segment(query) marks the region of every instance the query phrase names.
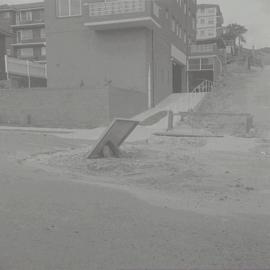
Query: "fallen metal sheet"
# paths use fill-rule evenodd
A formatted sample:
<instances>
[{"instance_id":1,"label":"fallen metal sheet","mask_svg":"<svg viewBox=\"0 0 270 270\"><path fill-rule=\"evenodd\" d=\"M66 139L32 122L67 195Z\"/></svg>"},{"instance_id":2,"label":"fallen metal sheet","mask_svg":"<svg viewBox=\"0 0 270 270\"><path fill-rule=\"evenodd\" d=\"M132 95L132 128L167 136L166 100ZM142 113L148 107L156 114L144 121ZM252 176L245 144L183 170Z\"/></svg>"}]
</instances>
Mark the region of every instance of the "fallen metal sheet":
<instances>
[{"instance_id":1,"label":"fallen metal sheet","mask_svg":"<svg viewBox=\"0 0 270 270\"><path fill-rule=\"evenodd\" d=\"M115 119L110 125L104 132L96 143L91 151L88 156L89 159L100 158L105 157L105 156L104 152L107 147L110 150L112 155L118 157L120 152L119 149L120 146L136 127L139 123L139 121L132 120L126 119Z\"/></svg>"}]
</instances>

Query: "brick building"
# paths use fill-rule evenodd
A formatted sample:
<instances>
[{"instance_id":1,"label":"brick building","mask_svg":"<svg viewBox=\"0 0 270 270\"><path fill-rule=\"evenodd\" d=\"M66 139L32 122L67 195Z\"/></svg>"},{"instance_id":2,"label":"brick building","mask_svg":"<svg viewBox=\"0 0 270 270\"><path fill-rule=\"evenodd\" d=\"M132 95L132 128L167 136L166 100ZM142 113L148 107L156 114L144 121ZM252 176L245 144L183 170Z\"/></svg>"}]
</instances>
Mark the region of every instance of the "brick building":
<instances>
[{"instance_id":1,"label":"brick building","mask_svg":"<svg viewBox=\"0 0 270 270\"><path fill-rule=\"evenodd\" d=\"M9 41L12 36L11 30L8 23L0 18L0 80L6 80L5 63L5 55L8 47Z\"/></svg>"},{"instance_id":2,"label":"brick building","mask_svg":"<svg viewBox=\"0 0 270 270\"><path fill-rule=\"evenodd\" d=\"M48 87L63 88L103 87L109 85L128 91L135 91L141 93L144 98L143 102L149 107L153 106L173 92L186 92L186 68L188 49L188 43L196 36L196 0L168 0L164 1L138 0L45 0L47 40L48 82Z\"/></svg>"}]
</instances>

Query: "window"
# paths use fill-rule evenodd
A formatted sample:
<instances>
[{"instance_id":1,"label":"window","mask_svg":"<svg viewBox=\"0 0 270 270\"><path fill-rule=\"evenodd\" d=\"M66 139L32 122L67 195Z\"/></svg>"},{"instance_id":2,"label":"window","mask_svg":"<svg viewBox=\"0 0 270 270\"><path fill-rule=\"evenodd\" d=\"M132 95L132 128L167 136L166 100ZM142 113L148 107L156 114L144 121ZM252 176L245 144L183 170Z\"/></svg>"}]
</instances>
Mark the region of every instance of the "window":
<instances>
[{"instance_id":1,"label":"window","mask_svg":"<svg viewBox=\"0 0 270 270\"><path fill-rule=\"evenodd\" d=\"M6 54L9 56L11 56L11 49L7 48L6 50Z\"/></svg>"},{"instance_id":2,"label":"window","mask_svg":"<svg viewBox=\"0 0 270 270\"><path fill-rule=\"evenodd\" d=\"M24 40L32 40L33 38L33 31L31 30L22 30L21 33L21 38L22 42Z\"/></svg>"},{"instance_id":3,"label":"window","mask_svg":"<svg viewBox=\"0 0 270 270\"><path fill-rule=\"evenodd\" d=\"M203 30L200 31L200 35L202 38L205 34L205 31Z\"/></svg>"},{"instance_id":4,"label":"window","mask_svg":"<svg viewBox=\"0 0 270 270\"><path fill-rule=\"evenodd\" d=\"M21 57L32 57L34 56L34 52L33 48L23 48L19 50L19 53Z\"/></svg>"},{"instance_id":5,"label":"window","mask_svg":"<svg viewBox=\"0 0 270 270\"><path fill-rule=\"evenodd\" d=\"M208 13L211 14L215 14L216 10L215 12L215 8L210 8L209 10L208 8Z\"/></svg>"},{"instance_id":6,"label":"window","mask_svg":"<svg viewBox=\"0 0 270 270\"><path fill-rule=\"evenodd\" d=\"M172 24L171 29L174 33L176 29L176 23L175 18L172 18Z\"/></svg>"},{"instance_id":7,"label":"window","mask_svg":"<svg viewBox=\"0 0 270 270\"><path fill-rule=\"evenodd\" d=\"M41 47L41 56L46 56L46 47Z\"/></svg>"},{"instance_id":8,"label":"window","mask_svg":"<svg viewBox=\"0 0 270 270\"><path fill-rule=\"evenodd\" d=\"M153 6L153 14L157 17L159 17L160 8L154 1Z\"/></svg>"},{"instance_id":9,"label":"window","mask_svg":"<svg viewBox=\"0 0 270 270\"><path fill-rule=\"evenodd\" d=\"M168 19L169 19L169 13L168 9L166 9L165 14L165 18Z\"/></svg>"},{"instance_id":10,"label":"window","mask_svg":"<svg viewBox=\"0 0 270 270\"><path fill-rule=\"evenodd\" d=\"M200 19L200 24L205 24L205 19Z\"/></svg>"},{"instance_id":11,"label":"window","mask_svg":"<svg viewBox=\"0 0 270 270\"><path fill-rule=\"evenodd\" d=\"M214 20L208 20L208 24L210 25L214 25Z\"/></svg>"},{"instance_id":12,"label":"window","mask_svg":"<svg viewBox=\"0 0 270 270\"><path fill-rule=\"evenodd\" d=\"M45 39L46 37L46 33L44 28L43 27L40 31L40 37L41 39Z\"/></svg>"},{"instance_id":13,"label":"window","mask_svg":"<svg viewBox=\"0 0 270 270\"><path fill-rule=\"evenodd\" d=\"M17 42L20 43L22 41L33 40L33 31L31 30L20 30L22 31L18 31L17 34Z\"/></svg>"},{"instance_id":14,"label":"window","mask_svg":"<svg viewBox=\"0 0 270 270\"><path fill-rule=\"evenodd\" d=\"M189 62L189 66L188 64L189 70L200 70L200 59L190 59Z\"/></svg>"},{"instance_id":15,"label":"window","mask_svg":"<svg viewBox=\"0 0 270 270\"><path fill-rule=\"evenodd\" d=\"M36 21L44 21L44 11L42 10L38 10L36 11L35 12L34 17Z\"/></svg>"},{"instance_id":16,"label":"window","mask_svg":"<svg viewBox=\"0 0 270 270\"><path fill-rule=\"evenodd\" d=\"M20 21L23 22L31 22L32 20L32 12L30 11L24 11L20 13Z\"/></svg>"},{"instance_id":17,"label":"window","mask_svg":"<svg viewBox=\"0 0 270 270\"><path fill-rule=\"evenodd\" d=\"M82 13L82 11L81 0L56 0L57 6L57 16L60 17L76 16L80 16Z\"/></svg>"},{"instance_id":18,"label":"window","mask_svg":"<svg viewBox=\"0 0 270 270\"><path fill-rule=\"evenodd\" d=\"M196 18L194 16L192 19L192 27L195 31L196 27Z\"/></svg>"},{"instance_id":19,"label":"window","mask_svg":"<svg viewBox=\"0 0 270 270\"><path fill-rule=\"evenodd\" d=\"M182 36L182 24L179 28L179 35L178 35L181 40Z\"/></svg>"},{"instance_id":20,"label":"window","mask_svg":"<svg viewBox=\"0 0 270 270\"><path fill-rule=\"evenodd\" d=\"M202 58L201 61L201 69L204 70L210 70L208 69L212 70L213 68L213 58Z\"/></svg>"},{"instance_id":21,"label":"window","mask_svg":"<svg viewBox=\"0 0 270 270\"><path fill-rule=\"evenodd\" d=\"M10 17L10 12L4 12L3 11L2 16L4 19L9 19Z\"/></svg>"}]
</instances>

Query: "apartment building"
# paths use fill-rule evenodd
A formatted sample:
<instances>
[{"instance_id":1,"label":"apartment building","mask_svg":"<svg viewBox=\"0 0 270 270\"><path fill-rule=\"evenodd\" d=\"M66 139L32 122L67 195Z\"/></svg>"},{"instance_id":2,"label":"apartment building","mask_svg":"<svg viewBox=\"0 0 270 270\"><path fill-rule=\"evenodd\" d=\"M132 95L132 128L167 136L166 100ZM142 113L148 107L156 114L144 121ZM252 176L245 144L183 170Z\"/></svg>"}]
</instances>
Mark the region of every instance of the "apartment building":
<instances>
[{"instance_id":1,"label":"apartment building","mask_svg":"<svg viewBox=\"0 0 270 270\"><path fill-rule=\"evenodd\" d=\"M14 35L9 41L6 50L6 54L9 56L15 57L20 59L24 59L42 63L46 63L46 38L44 16L44 2L38 2L36 3L13 5L4 5L0 6L0 19L5 20L10 26L11 30Z\"/></svg>"},{"instance_id":2,"label":"apartment building","mask_svg":"<svg viewBox=\"0 0 270 270\"><path fill-rule=\"evenodd\" d=\"M196 31L196 0L102 0L45 0L47 41L48 79L48 86L55 88L76 88L80 87L95 88L110 85L120 88L126 91L134 91L144 94L146 107L151 107L172 93L187 91L186 84L186 67L188 51L188 43L195 39Z\"/></svg>"},{"instance_id":3,"label":"apartment building","mask_svg":"<svg viewBox=\"0 0 270 270\"><path fill-rule=\"evenodd\" d=\"M10 37L12 36L9 25L6 21L7 20L2 20L0 17L0 81L2 80L6 80L5 63L5 56Z\"/></svg>"},{"instance_id":4,"label":"apartment building","mask_svg":"<svg viewBox=\"0 0 270 270\"><path fill-rule=\"evenodd\" d=\"M224 22L222 13L220 9L219 5L211 4L199 4L197 10L197 33L196 37L197 41L211 39L215 39L221 36L223 29L222 31L222 26L223 22Z\"/></svg>"},{"instance_id":5,"label":"apartment building","mask_svg":"<svg viewBox=\"0 0 270 270\"><path fill-rule=\"evenodd\" d=\"M189 83L190 89L193 89L204 81L212 82L217 81L219 76L223 72L224 66L226 63L226 51L224 42L222 38L222 26L224 19L221 10L219 6L214 4L202 4L198 5L197 12L197 29L196 40L191 46L191 54L189 58L188 75L189 79Z\"/></svg>"}]
</instances>

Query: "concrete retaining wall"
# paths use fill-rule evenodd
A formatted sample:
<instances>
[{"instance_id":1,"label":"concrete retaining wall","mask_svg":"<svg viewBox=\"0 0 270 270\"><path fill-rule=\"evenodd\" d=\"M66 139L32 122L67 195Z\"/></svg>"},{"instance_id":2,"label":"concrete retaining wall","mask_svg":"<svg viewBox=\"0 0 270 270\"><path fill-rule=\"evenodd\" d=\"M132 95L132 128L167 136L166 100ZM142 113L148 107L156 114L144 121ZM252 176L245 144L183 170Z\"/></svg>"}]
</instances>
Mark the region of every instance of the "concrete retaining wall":
<instances>
[{"instance_id":1,"label":"concrete retaining wall","mask_svg":"<svg viewBox=\"0 0 270 270\"><path fill-rule=\"evenodd\" d=\"M0 90L0 124L5 125L48 127L81 128L91 128L106 124L114 117L130 117L146 109L145 105L146 101L144 94L139 92L114 88L96 89L92 90L88 89L55 89L38 88L32 89Z\"/></svg>"}]
</instances>

